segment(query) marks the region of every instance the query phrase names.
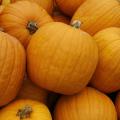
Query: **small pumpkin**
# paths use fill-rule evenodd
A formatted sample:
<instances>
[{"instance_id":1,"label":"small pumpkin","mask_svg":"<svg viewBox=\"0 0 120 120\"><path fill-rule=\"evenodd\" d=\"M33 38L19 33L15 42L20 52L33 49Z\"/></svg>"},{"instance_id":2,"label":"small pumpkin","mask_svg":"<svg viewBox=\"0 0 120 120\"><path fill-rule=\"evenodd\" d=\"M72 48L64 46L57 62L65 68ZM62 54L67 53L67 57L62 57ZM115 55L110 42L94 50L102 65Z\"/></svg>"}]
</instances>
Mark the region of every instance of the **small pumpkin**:
<instances>
[{"instance_id":1,"label":"small pumpkin","mask_svg":"<svg viewBox=\"0 0 120 120\"><path fill-rule=\"evenodd\" d=\"M85 0L55 0L56 2L56 3L62 12L71 17L72 17L74 13L77 9Z\"/></svg>"},{"instance_id":2,"label":"small pumpkin","mask_svg":"<svg viewBox=\"0 0 120 120\"><path fill-rule=\"evenodd\" d=\"M61 13L59 11L55 11L54 10L53 15L52 17L55 22L62 22L68 24L70 24L70 20L69 17L65 16Z\"/></svg>"},{"instance_id":3,"label":"small pumpkin","mask_svg":"<svg viewBox=\"0 0 120 120\"><path fill-rule=\"evenodd\" d=\"M25 70L25 53L24 49L17 39L5 33L1 32L0 33L0 106L6 105L7 104L16 97L17 94L19 90L24 76Z\"/></svg>"},{"instance_id":4,"label":"small pumpkin","mask_svg":"<svg viewBox=\"0 0 120 120\"><path fill-rule=\"evenodd\" d=\"M115 104L118 116L118 120L120 119L120 93L119 91L116 97Z\"/></svg>"},{"instance_id":5,"label":"small pumpkin","mask_svg":"<svg viewBox=\"0 0 120 120\"><path fill-rule=\"evenodd\" d=\"M117 116L114 104L112 102L109 97L93 88L89 87L85 87L79 94L76 94L72 96L62 96L58 102L55 109L54 116L54 120L117 120Z\"/></svg>"},{"instance_id":6,"label":"small pumpkin","mask_svg":"<svg viewBox=\"0 0 120 120\"><path fill-rule=\"evenodd\" d=\"M23 82L22 86L17 96L17 99L31 99L36 100L42 102L46 104L47 102L48 92L45 90L35 85L27 76L28 75L26 75Z\"/></svg>"},{"instance_id":7,"label":"small pumpkin","mask_svg":"<svg viewBox=\"0 0 120 120\"><path fill-rule=\"evenodd\" d=\"M120 25L120 0L100 0L102 1L96 0L86 0L77 10L73 16L71 23L75 21L73 20L80 20L82 24L81 25L81 29L82 29L92 35L93 35L99 31L108 27L116 27L114 26L119 27Z\"/></svg>"},{"instance_id":8,"label":"small pumpkin","mask_svg":"<svg viewBox=\"0 0 120 120\"><path fill-rule=\"evenodd\" d=\"M52 120L51 115L47 107L42 103L36 101L30 100L18 100L16 101L15 101L2 109L0 112L0 120Z\"/></svg>"},{"instance_id":9,"label":"small pumpkin","mask_svg":"<svg viewBox=\"0 0 120 120\"><path fill-rule=\"evenodd\" d=\"M97 43L99 50L99 61L95 72L91 81L91 85L100 90L104 92L109 93L114 92L120 89L120 28L112 27L113 28L108 28L98 32L99 33L95 34L94 38Z\"/></svg>"},{"instance_id":10,"label":"small pumpkin","mask_svg":"<svg viewBox=\"0 0 120 120\"><path fill-rule=\"evenodd\" d=\"M35 2L45 9L49 14L52 14L53 8L53 0L29 0L27 1ZM22 1L20 0L11 0L12 3L18 1Z\"/></svg>"},{"instance_id":11,"label":"small pumpkin","mask_svg":"<svg viewBox=\"0 0 120 120\"><path fill-rule=\"evenodd\" d=\"M95 70L98 58L98 50L95 42L91 36L83 31L76 28L74 27L79 27L79 21L75 21L77 22L72 27L66 24L58 22L52 22L45 25L38 30L32 38L27 50L27 66L28 74L31 80L35 83L43 88L47 89L54 92L70 95L78 92L86 86L91 78Z\"/></svg>"},{"instance_id":12,"label":"small pumpkin","mask_svg":"<svg viewBox=\"0 0 120 120\"><path fill-rule=\"evenodd\" d=\"M45 24L49 22L52 22L53 20L44 9L37 4L33 2L27 1L19 1L12 4L7 5L0 16L0 25L4 30L5 32L9 33L9 34L14 36L20 40L20 41L24 46L26 48L32 35L35 33L38 28Z\"/></svg>"}]
</instances>

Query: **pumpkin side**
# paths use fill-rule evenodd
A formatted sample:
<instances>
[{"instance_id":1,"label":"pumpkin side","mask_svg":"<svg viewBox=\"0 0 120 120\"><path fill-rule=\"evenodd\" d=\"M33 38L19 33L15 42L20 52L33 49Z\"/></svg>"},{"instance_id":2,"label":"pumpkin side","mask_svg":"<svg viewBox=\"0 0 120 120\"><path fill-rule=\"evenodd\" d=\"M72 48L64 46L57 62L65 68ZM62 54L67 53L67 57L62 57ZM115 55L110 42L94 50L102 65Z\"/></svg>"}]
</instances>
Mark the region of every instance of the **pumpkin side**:
<instances>
[{"instance_id":1,"label":"pumpkin side","mask_svg":"<svg viewBox=\"0 0 120 120\"><path fill-rule=\"evenodd\" d=\"M87 87L86 87L79 93L75 95L69 96L62 96L58 102L55 109L54 114L54 120L117 120L117 116L114 104L113 103L106 95L100 92L93 88Z\"/></svg>"},{"instance_id":2,"label":"pumpkin side","mask_svg":"<svg viewBox=\"0 0 120 120\"><path fill-rule=\"evenodd\" d=\"M24 49L17 39L5 33L1 32L0 33L0 53L0 71L1 71L0 74L0 106L6 105L7 104L15 98L21 86L23 78L25 72L25 68L26 58Z\"/></svg>"}]
</instances>

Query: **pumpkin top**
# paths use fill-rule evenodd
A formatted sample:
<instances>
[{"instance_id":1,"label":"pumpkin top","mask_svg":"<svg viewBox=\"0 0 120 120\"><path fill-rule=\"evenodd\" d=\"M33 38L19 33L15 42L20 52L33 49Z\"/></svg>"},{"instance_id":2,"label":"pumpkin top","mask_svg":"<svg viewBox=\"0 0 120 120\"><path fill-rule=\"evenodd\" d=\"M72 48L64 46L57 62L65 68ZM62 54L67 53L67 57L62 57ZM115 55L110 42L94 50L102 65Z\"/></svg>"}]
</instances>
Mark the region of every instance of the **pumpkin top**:
<instances>
[{"instance_id":1,"label":"pumpkin top","mask_svg":"<svg viewBox=\"0 0 120 120\"><path fill-rule=\"evenodd\" d=\"M3 108L0 113L0 120L8 120L8 116L10 120L25 120L29 118L29 119L34 120L52 120L50 113L47 107L43 104L39 102L31 100L18 100Z\"/></svg>"},{"instance_id":2,"label":"pumpkin top","mask_svg":"<svg viewBox=\"0 0 120 120\"><path fill-rule=\"evenodd\" d=\"M17 1L17 2L7 5L3 11L0 17L0 26L5 30L3 31L7 32L12 35L19 39L24 46L26 47L31 37L37 30L40 26L45 24L46 23L53 21L52 19L44 9L37 4L33 2L27 1Z\"/></svg>"}]
</instances>

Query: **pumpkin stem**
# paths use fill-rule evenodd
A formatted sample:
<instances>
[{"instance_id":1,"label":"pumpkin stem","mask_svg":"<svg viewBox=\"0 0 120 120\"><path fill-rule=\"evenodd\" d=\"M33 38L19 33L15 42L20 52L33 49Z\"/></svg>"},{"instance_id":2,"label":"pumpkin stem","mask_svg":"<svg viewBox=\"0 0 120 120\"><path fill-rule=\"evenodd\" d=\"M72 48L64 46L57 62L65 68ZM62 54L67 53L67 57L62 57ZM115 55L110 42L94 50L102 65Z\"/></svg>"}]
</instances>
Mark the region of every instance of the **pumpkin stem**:
<instances>
[{"instance_id":1,"label":"pumpkin stem","mask_svg":"<svg viewBox=\"0 0 120 120\"><path fill-rule=\"evenodd\" d=\"M30 116L32 112L32 108L29 106L27 105L23 108L18 110L17 114L15 115L17 116L21 119L19 120L27 119L25 118L30 118Z\"/></svg>"},{"instance_id":2,"label":"pumpkin stem","mask_svg":"<svg viewBox=\"0 0 120 120\"><path fill-rule=\"evenodd\" d=\"M38 27L37 23L33 21L29 21L27 25L27 29L29 30L30 34L33 34L37 31Z\"/></svg>"},{"instance_id":3,"label":"pumpkin stem","mask_svg":"<svg viewBox=\"0 0 120 120\"><path fill-rule=\"evenodd\" d=\"M80 28L81 24L81 21L77 20L74 20L71 24L71 26L76 28Z\"/></svg>"}]
</instances>

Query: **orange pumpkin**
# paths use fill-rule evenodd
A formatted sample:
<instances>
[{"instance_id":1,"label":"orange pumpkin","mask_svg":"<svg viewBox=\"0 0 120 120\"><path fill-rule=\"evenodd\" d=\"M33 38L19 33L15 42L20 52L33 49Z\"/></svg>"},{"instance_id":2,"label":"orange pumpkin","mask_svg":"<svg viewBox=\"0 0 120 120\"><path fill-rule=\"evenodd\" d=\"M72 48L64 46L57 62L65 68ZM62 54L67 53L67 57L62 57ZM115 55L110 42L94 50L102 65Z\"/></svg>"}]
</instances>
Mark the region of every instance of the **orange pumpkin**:
<instances>
[{"instance_id":1,"label":"orange pumpkin","mask_svg":"<svg viewBox=\"0 0 120 120\"><path fill-rule=\"evenodd\" d=\"M117 120L117 116L114 104L112 102L107 96L100 92L92 88L88 87L84 89L80 93L72 96L63 96L58 102L56 106L54 116L54 120Z\"/></svg>"},{"instance_id":2,"label":"orange pumpkin","mask_svg":"<svg viewBox=\"0 0 120 120\"><path fill-rule=\"evenodd\" d=\"M116 91L120 89L120 28L107 28L97 33L94 37L98 45L99 51L99 61L95 72L92 79L91 84L91 85L100 90L104 92L109 93Z\"/></svg>"},{"instance_id":3,"label":"orange pumpkin","mask_svg":"<svg viewBox=\"0 0 120 120\"><path fill-rule=\"evenodd\" d=\"M27 0L30 1L35 2L45 9L49 14L52 14L53 8L53 0ZM22 1L20 0L11 0L11 2Z\"/></svg>"},{"instance_id":4,"label":"orange pumpkin","mask_svg":"<svg viewBox=\"0 0 120 120\"><path fill-rule=\"evenodd\" d=\"M0 112L0 120L52 120L51 115L47 107L43 104L39 102L31 100L18 100L14 102L3 108Z\"/></svg>"},{"instance_id":5,"label":"orange pumpkin","mask_svg":"<svg viewBox=\"0 0 120 120\"><path fill-rule=\"evenodd\" d=\"M116 109L118 114L118 120L120 119L120 92L118 92L115 102Z\"/></svg>"},{"instance_id":6,"label":"orange pumpkin","mask_svg":"<svg viewBox=\"0 0 120 120\"><path fill-rule=\"evenodd\" d=\"M11 4L7 5L3 11L0 17L0 25L4 30L6 32L14 36L19 39L22 44L23 44L26 48L28 44L30 39L31 39L31 36L35 33L38 28L47 23L53 21L52 19L44 9L35 3L28 1L18 1L18 2Z\"/></svg>"},{"instance_id":7,"label":"orange pumpkin","mask_svg":"<svg viewBox=\"0 0 120 120\"><path fill-rule=\"evenodd\" d=\"M85 0L55 0L57 5L58 5L61 11L67 15L72 17L72 16L77 9Z\"/></svg>"},{"instance_id":8,"label":"orange pumpkin","mask_svg":"<svg viewBox=\"0 0 120 120\"><path fill-rule=\"evenodd\" d=\"M78 92L85 87L91 78L95 70L98 58L98 50L96 44L91 36L83 31L76 28L74 27L79 27L79 22L75 23L76 24L72 27L66 24L58 22L52 22L45 25L38 30L32 38L27 50L27 67L29 76L32 81L43 88L59 93L68 95L73 94Z\"/></svg>"},{"instance_id":9,"label":"orange pumpkin","mask_svg":"<svg viewBox=\"0 0 120 120\"><path fill-rule=\"evenodd\" d=\"M5 33L1 32L0 33L0 106L2 106L8 103L15 98L20 88L23 78L25 70L25 52L22 46L19 42L18 40L11 36Z\"/></svg>"},{"instance_id":10,"label":"orange pumpkin","mask_svg":"<svg viewBox=\"0 0 120 120\"><path fill-rule=\"evenodd\" d=\"M53 16L52 17L55 22L62 22L68 24L70 24L70 19L66 16L65 16L61 13L59 11L55 11L54 13L53 11Z\"/></svg>"},{"instance_id":11,"label":"orange pumpkin","mask_svg":"<svg viewBox=\"0 0 120 120\"><path fill-rule=\"evenodd\" d=\"M27 76L28 75L26 75L23 82L22 86L17 97L17 99L31 99L36 100L42 102L46 104L47 103L47 99L48 93L47 91L35 85L33 85L35 84L31 82Z\"/></svg>"},{"instance_id":12,"label":"orange pumpkin","mask_svg":"<svg viewBox=\"0 0 120 120\"><path fill-rule=\"evenodd\" d=\"M81 25L81 29L82 29L91 34L92 35L93 35L97 32L105 28L109 27L113 27L118 26L119 28L120 24L120 1L118 0L100 0L102 1L96 0L86 0L78 9L75 13L72 19L71 23L75 20L80 20L82 24Z\"/></svg>"}]
</instances>

